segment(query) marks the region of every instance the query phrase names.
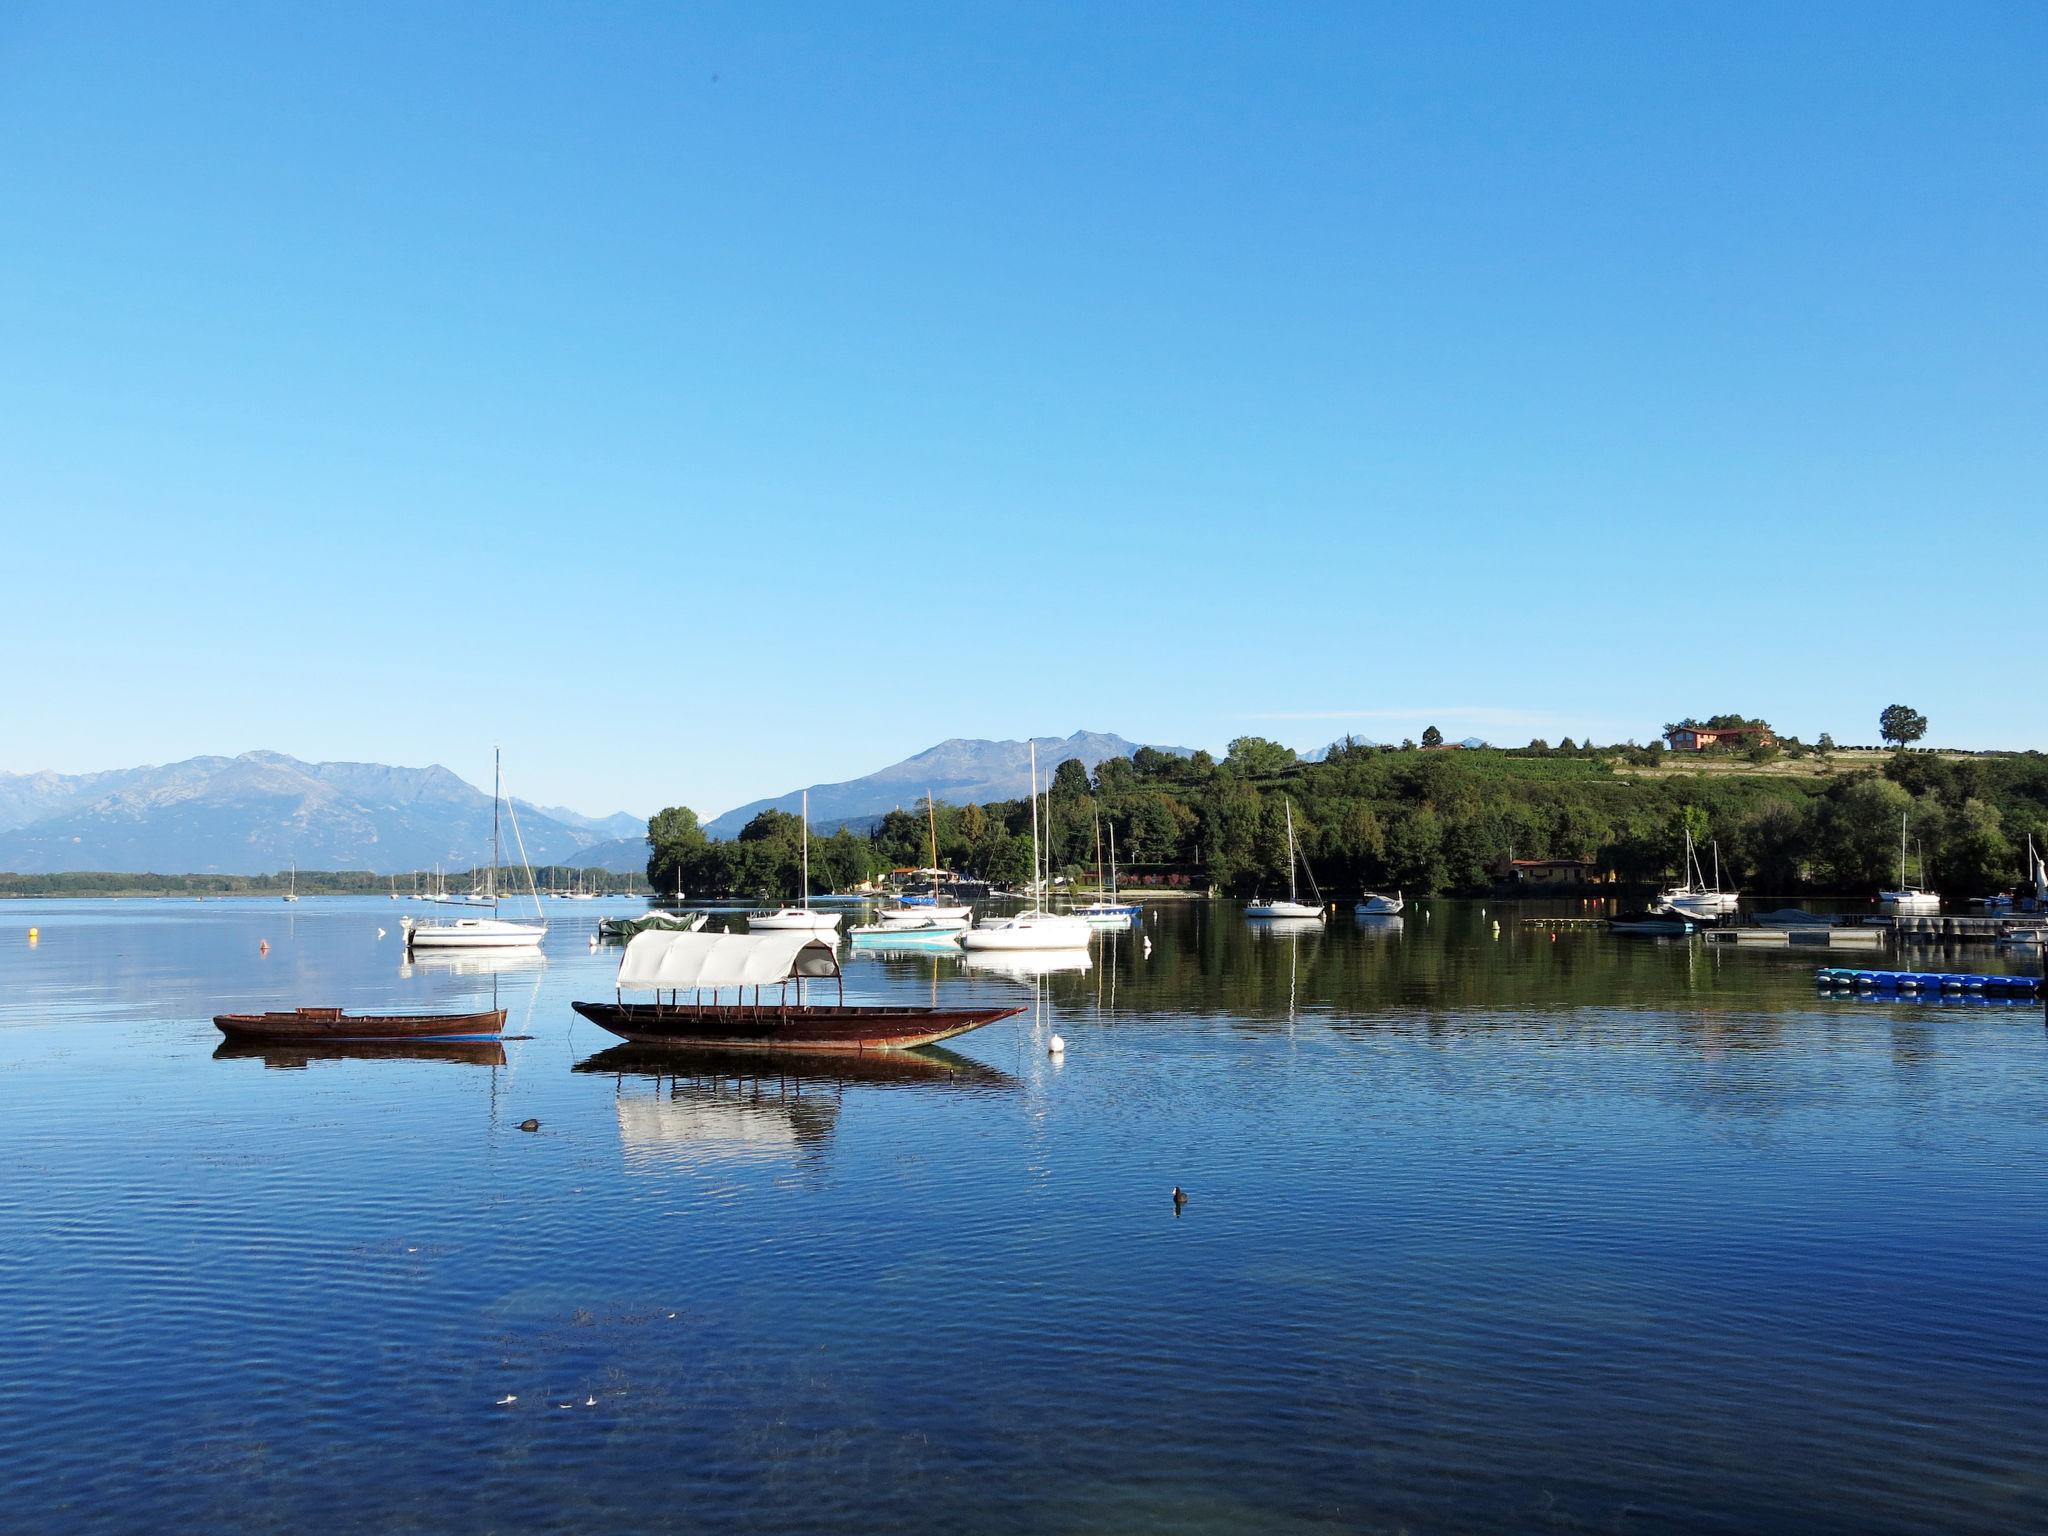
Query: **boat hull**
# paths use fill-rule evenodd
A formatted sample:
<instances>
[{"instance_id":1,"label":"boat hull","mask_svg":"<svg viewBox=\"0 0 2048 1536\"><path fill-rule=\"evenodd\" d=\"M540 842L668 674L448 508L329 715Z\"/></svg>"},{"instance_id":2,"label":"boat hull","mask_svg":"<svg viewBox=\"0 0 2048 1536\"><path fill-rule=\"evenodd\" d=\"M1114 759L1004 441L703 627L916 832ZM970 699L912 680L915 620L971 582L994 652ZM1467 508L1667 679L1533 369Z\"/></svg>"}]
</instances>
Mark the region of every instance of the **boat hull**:
<instances>
[{"instance_id":1,"label":"boat hull","mask_svg":"<svg viewBox=\"0 0 2048 1536\"><path fill-rule=\"evenodd\" d=\"M1245 909L1245 917L1256 920L1277 919L1321 919L1324 915L1323 907L1291 901L1271 901L1250 903Z\"/></svg>"},{"instance_id":2,"label":"boat hull","mask_svg":"<svg viewBox=\"0 0 2048 1536\"><path fill-rule=\"evenodd\" d=\"M636 1004L575 1001L573 1010L602 1028L634 1044L679 1046L701 1049L819 1053L904 1050L934 1044L1023 1012L1022 1006L956 1009L861 1006L780 1007L773 1005Z\"/></svg>"},{"instance_id":3,"label":"boat hull","mask_svg":"<svg viewBox=\"0 0 2048 1536\"><path fill-rule=\"evenodd\" d=\"M415 926L406 932L407 947L412 950L495 949L538 949L545 936L545 927L515 924L492 919L459 919L451 923Z\"/></svg>"},{"instance_id":4,"label":"boat hull","mask_svg":"<svg viewBox=\"0 0 2048 1536\"><path fill-rule=\"evenodd\" d=\"M219 1015L213 1019L216 1026L229 1040L310 1043L400 1040L480 1040L501 1034L507 1016L503 1009L457 1014L350 1015L333 1008L303 1008L294 1011Z\"/></svg>"}]
</instances>

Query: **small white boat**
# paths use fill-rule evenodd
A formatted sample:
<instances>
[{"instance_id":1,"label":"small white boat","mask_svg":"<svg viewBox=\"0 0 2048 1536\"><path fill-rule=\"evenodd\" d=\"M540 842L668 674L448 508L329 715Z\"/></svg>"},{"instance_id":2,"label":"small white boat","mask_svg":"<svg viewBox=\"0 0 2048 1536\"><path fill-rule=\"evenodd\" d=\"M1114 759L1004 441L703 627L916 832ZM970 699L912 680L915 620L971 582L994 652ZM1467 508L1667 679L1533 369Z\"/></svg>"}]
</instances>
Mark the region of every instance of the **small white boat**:
<instances>
[{"instance_id":1,"label":"small white boat","mask_svg":"<svg viewBox=\"0 0 2048 1536\"><path fill-rule=\"evenodd\" d=\"M1291 799L1285 801L1287 835L1289 859L1289 895L1288 899L1254 900L1245 907L1245 917L1257 920L1280 919L1322 919L1325 914L1319 891L1309 871L1309 882L1317 901L1312 905L1299 902L1296 881L1297 862L1306 871L1305 861L1299 861L1292 825Z\"/></svg>"},{"instance_id":2,"label":"small white boat","mask_svg":"<svg viewBox=\"0 0 2048 1536\"><path fill-rule=\"evenodd\" d=\"M967 927L963 924L932 922L927 924L883 923L856 926L849 931L849 938L856 945L869 947L908 946L955 948Z\"/></svg>"},{"instance_id":3,"label":"small white boat","mask_svg":"<svg viewBox=\"0 0 2048 1536\"><path fill-rule=\"evenodd\" d=\"M748 932L792 931L797 930L836 934L840 920L839 913L813 912L809 905L808 820L808 791L804 792L802 806L802 823L801 906L785 906L772 912L747 914Z\"/></svg>"},{"instance_id":4,"label":"small white boat","mask_svg":"<svg viewBox=\"0 0 2048 1536\"><path fill-rule=\"evenodd\" d=\"M972 926L972 908L964 905L903 906L883 909L876 914L878 923L886 925L919 926L934 923L954 925L958 930Z\"/></svg>"},{"instance_id":5,"label":"small white boat","mask_svg":"<svg viewBox=\"0 0 2048 1536\"><path fill-rule=\"evenodd\" d=\"M1140 908L1135 904L1119 900L1115 846L1114 818L1109 820L1107 897L1070 906L1069 913L1098 928L1128 929L1140 914ZM1102 841L1099 817L1097 826L1098 888L1103 888Z\"/></svg>"},{"instance_id":6,"label":"small white boat","mask_svg":"<svg viewBox=\"0 0 2048 1536\"><path fill-rule=\"evenodd\" d=\"M1086 920L1066 914L1055 914L1037 907L974 927L961 936L961 944L968 950L977 952L1086 951L1092 932ZM1033 884L1042 889L1041 859L1035 741L1031 749L1031 802L1033 822Z\"/></svg>"},{"instance_id":7,"label":"small white boat","mask_svg":"<svg viewBox=\"0 0 2048 1536\"><path fill-rule=\"evenodd\" d=\"M289 903L296 903L299 899L296 893L296 868L295 861L291 864L290 887L287 894L282 897L282 901Z\"/></svg>"},{"instance_id":8,"label":"small white boat","mask_svg":"<svg viewBox=\"0 0 2048 1536\"><path fill-rule=\"evenodd\" d=\"M405 938L408 951L538 949L547 932L545 921L529 924L510 922L495 916L488 918L459 918L446 922L406 925ZM499 815L506 802L503 794L501 754L494 754L493 854L489 900L495 914L499 901L494 882L501 862ZM540 898L525 856L514 809L510 813L537 919L541 917ZM447 901L445 893L432 899Z\"/></svg>"},{"instance_id":9,"label":"small white boat","mask_svg":"<svg viewBox=\"0 0 2048 1536\"><path fill-rule=\"evenodd\" d=\"M1921 884L1908 884L1906 880L1907 814L1901 813L1901 836L1898 865L1899 875L1898 888L1891 890L1880 890L1879 902L1892 909L1895 913L1907 915L1936 915L1940 909L1940 895ZM1924 856L1921 860L1921 880L1925 879Z\"/></svg>"},{"instance_id":10,"label":"small white boat","mask_svg":"<svg viewBox=\"0 0 2048 1536\"><path fill-rule=\"evenodd\" d=\"M1353 909L1357 916L1394 916L1404 912L1405 902L1403 894L1398 890L1391 897L1368 891Z\"/></svg>"},{"instance_id":11,"label":"small white boat","mask_svg":"<svg viewBox=\"0 0 2048 1536\"><path fill-rule=\"evenodd\" d=\"M1087 949L1092 931L1086 920L1071 915L1032 910L982 924L966 931L960 938L964 948L975 951L1014 951Z\"/></svg>"}]
</instances>

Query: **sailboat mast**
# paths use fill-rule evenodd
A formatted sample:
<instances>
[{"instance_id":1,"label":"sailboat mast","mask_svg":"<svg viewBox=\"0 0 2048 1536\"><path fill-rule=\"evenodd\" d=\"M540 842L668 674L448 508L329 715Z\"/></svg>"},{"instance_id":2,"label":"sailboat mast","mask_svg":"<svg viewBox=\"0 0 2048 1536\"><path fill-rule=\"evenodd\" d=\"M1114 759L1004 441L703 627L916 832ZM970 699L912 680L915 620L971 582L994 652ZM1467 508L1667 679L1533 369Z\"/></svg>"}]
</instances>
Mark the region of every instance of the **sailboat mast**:
<instances>
[{"instance_id":1,"label":"sailboat mast","mask_svg":"<svg viewBox=\"0 0 2048 1536\"><path fill-rule=\"evenodd\" d=\"M493 846L493 856L490 877L490 894L495 916L498 906L498 894L496 888L496 874L501 858L500 823L500 807L502 796L502 754L501 747L494 746Z\"/></svg>"},{"instance_id":2,"label":"sailboat mast","mask_svg":"<svg viewBox=\"0 0 2048 1536\"><path fill-rule=\"evenodd\" d=\"M1291 815L1291 800L1284 802L1287 838L1289 854L1288 864L1290 896L1290 904L1298 901L1295 846Z\"/></svg>"},{"instance_id":3,"label":"sailboat mast","mask_svg":"<svg viewBox=\"0 0 2048 1536\"><path fill-rule=\"evenodd\" d=\"M932 893L935 907L938 902L940 894L940 876L936 853L936 834L935 805L930 788L927 787L927 802L929 837L929 845L932 873Z\"/></svg>"},{"instance_id":4,"label":"sailboat mast","mask_svg":"<svg viewBox=\"0 0 2048 1536\"><path fill-rule=\"evenodd\" d=\"M808 911L808 886L809 882L808 869L808 791L804 790L802 800L802 907Z\"/></svg>"},{"instance_id":5,"label":"sailboat mast","mask_svg":"<svg viewBox=\"0 0 2048 1536\"><path fill-rule=\"evenodd\" d=\"M1033 894L1038 903L1042 906L1043 888L1039 885L1040 877L1039 805L1037 787L1035 738L1030 744L1030 796L1033 849L1031 882L1036 889Z\"/></svg>"}]
</instances>

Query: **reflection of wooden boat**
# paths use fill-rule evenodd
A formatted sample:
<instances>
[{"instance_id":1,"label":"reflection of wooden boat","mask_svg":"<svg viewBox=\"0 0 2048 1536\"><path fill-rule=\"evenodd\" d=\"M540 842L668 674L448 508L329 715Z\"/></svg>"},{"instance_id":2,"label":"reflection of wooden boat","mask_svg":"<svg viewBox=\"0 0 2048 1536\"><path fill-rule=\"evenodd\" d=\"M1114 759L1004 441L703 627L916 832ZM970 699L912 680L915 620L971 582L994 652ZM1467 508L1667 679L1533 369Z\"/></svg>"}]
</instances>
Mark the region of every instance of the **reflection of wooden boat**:
<instances>
[{"instance_id":1,"label":"reflection of wooden boat","mask_svg":"<svg viewBox=\"0 0 2048 1536\"><path fill-rule=\"evenodd\" d=\"M231 1040L307 1043L316 1042L442 1039L473 1040L500 1035L507 1015L503 1009L457 1014L348 1014L338 1008L301 1008L287 1012L216 1015L213 1023Z\"/></svg>"},{"instance_id":2,"label":"reflection of wooden boat","mask_svg":"<svg viewBox=\"0 0 2048 1536\"><path fill-rule=\"evenodd\" d=\"M573 1072L643 1077L657 1081L696 1077L715 1079L771 1078L797 1085L811 1082L867 1086L945 1083L967 1086L1012 1087L1018 1080L999 1069L939 1047L859 1054L833 1053L813 1056L782 1050L755 1052L740 1050L697 1051L684 1047L653 1047L626 1044L609 1047L573 1065Z\"/></svg>"},{"instance_id":3,"label":"reflection of wooden boat","mask_svg":"<svg viewBox=\"0 0 2048 1536\"><path fill-rule=\"evenodd\" d=\"M1018 1007L951 1009L928 1006L844 1004L844 980L833 946L802 930L763 934L641 933L628 942L618 970L615 1003L574 1001L576 1013L634 1043L720 1049L812 1052L897 1050L935 1043L1018 1013ZM828 1005L806 1003L805 980L836 980L841 1001ZM626 1003L626 990L653 993L652 1003Z\"/></svg>"},{"instance_id":4,"label":"reflection of wooden boat","mask_svg":"<svg viewBox=\"0 0 2048 1536\"><path fill-rule=\"evenodd\" d=\"M317 1061L393 1060L500 1066L507 1064L504 1048L497 1039L442 1040L401 1038L368 1040L335 1040L312 1042L286 1042L224 1038L212 1054L215 1060L258 1059L272 1070L302 1070Z\"/></svg>"}]
</instances>

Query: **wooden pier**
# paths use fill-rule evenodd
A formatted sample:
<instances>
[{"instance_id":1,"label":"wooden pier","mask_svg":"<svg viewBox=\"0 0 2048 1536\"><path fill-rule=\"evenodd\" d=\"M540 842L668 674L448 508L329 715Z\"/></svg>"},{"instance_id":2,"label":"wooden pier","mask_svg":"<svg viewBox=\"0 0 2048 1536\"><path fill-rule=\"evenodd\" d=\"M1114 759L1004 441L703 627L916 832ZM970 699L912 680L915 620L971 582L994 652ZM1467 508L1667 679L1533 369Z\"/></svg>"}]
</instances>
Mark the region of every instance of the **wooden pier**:
<instances>
[{"instance_id":1,"label":"wooden pier","mask_svg":"<svg viewBox=\"0 0 2048 1536\"><path fill-rule=\"evenodd\" d=\"M1974 916L1939 914L1919 916L1902 914L1883 919L1904 943L1995 942L2014 929L2040 927L2045 921L2040 913L2007 913Z\"/></svg>"}]
</instances>

